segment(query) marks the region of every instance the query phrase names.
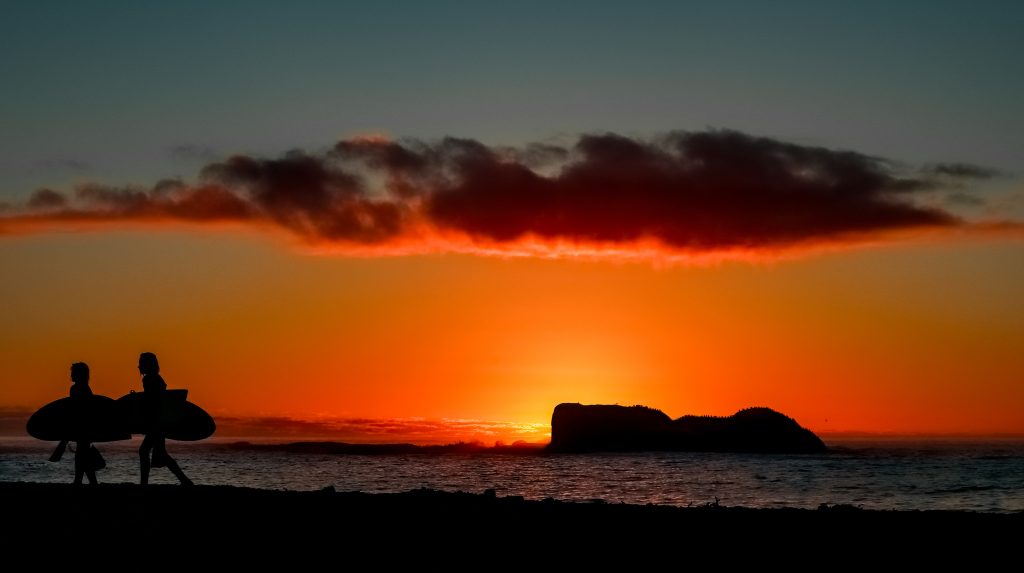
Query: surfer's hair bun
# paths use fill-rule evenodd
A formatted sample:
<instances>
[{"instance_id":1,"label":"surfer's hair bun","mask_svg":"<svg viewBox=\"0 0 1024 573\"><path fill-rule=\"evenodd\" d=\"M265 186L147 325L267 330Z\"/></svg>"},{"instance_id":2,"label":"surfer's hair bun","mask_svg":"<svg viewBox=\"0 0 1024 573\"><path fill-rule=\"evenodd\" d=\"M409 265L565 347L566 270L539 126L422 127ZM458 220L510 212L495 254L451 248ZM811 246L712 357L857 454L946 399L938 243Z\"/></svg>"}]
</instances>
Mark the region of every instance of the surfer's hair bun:
<instances>
[{"instance_id":1,"label":"surfer's hair bun","mask_svg":"<svg viewBox=\"0 0 1024 573\"><path fill-rule=\"evenodd\" d=\"M139 367L148 372L158 373L160 369L156 354L149 352L143 352L139 358Z\"/></svg>"},{"instance_id":2,"label":"surfer's hair bun","mask_svg":"<svg viewBox=\"0 0 1024 573\"><path fill-rule=\"evenodd\" d=\"M89 368L87 364L83 362L76 362L71 365L71 378L75 381L88 381L89 375Z\"/></svg>"}]
</instances>

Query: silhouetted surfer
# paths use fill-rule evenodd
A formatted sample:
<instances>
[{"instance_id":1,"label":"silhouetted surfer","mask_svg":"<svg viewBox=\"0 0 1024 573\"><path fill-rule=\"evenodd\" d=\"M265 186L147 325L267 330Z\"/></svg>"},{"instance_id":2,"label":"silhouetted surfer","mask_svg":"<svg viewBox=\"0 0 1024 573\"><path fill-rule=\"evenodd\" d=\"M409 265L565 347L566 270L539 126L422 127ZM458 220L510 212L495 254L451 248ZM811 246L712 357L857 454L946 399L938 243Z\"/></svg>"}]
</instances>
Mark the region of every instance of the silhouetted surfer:
<instances>
[{"instance_id":1,"label":"silhouetted surfer","mask_svg":"<svg viewBox=\"0 0 1024 573\"><path fill-rule=\"evenodd\" d=\"M168 467L180 481L182 485L192 485L192 481L188 478L166 451L165 439L161 425L162 417L162 402L166 384L159 373L159 365L156 355L149 352L140 354L138 368L141 374L144 393L144 405L146 421L146 434L139 451L141 467L141 482L144 486L148 481L150 467ZM152 452L152 461L149 457Z\"/></svg>"},{"instance_id":2,"label":"silhouetted surfer","mask_svg":"<svg viewBox=\"0 0 1024 573\"><path fill-rule=\"evenodd\" d=\"M86 409L85 405L93 393L89 385L90 372L87 364L82 362L71 364L70 375L73 383L69 392L70 397L79 403L78 410L78 416L85 416ZM91 441L76 441L75 460L75 477L73 483L81 486L83 479L83 475L87 477L90 484L97 485L96 470L91 449ZM59 462L68 444L68 440L61 440L49 460Z\"/></svg>"}]
</instances>

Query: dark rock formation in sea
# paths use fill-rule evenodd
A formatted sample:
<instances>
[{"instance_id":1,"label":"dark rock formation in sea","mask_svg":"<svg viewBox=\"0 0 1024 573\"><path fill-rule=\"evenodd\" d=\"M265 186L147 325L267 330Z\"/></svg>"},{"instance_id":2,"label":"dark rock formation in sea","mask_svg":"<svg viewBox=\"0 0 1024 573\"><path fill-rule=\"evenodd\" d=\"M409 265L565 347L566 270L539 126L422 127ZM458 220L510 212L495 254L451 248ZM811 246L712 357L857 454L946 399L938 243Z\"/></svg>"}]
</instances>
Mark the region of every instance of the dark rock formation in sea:
<instances>
[{"instance_id":1,"label":"dark rock formation in sea","mask_svg":"<svg viewBox=\"0 0 1024 573\"><path fill-rule=\"evenodd\" d=\"M595 405L584 405L576 403L564 403L556 406L552 416L552 431L549 449L556 452L631 451L709 451L775 453L812 453L826 451L826 446L815 434L799 425L795 420L768 408L746 408L729 417L697 416L689 415L673 420L661 411L643 406Z\"/></svg>"}]
</instances>

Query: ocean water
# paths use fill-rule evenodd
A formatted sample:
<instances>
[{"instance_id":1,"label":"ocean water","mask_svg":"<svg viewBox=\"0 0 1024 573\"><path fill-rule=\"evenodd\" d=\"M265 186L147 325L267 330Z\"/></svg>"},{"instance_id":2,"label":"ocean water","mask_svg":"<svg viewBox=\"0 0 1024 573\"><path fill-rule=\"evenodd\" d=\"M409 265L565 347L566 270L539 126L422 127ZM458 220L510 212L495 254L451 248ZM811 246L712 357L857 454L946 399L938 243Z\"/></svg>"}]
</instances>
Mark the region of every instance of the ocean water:
<instances>
[{"instance_id":1,"label":"ocean water","mask_svg":"<svg viewBox=\"0 0 1024 573\"><path fill-rule=\"evenodd\" d=\"M819 455L783 455L704 453L641 453L562 455L474 453L388 455L327 455L239 449L231 446L232 439L197 443L168 442L169 450L193 481L202 484L304 491L332 486L339 491L398 492L424 487L449 491L481 492L492 487L500 496L519 495L528 499L603 500L610 503L657 504L684 506L717 502L727 506L816 508L821 504L847 504L870 509L929 510L935 509L989 512L1024 512L1024 440L968 441L831 441L831 452ZM73 456L69 451L59 463L46 461L55 444L24 438L0 438L0 481L69 483L73 476ZM100 482L137 482L139 439L99 445L108 465L99 475ZM153 469L152 483L176 483L169 470Z\"/></svg>"}]
</instances>

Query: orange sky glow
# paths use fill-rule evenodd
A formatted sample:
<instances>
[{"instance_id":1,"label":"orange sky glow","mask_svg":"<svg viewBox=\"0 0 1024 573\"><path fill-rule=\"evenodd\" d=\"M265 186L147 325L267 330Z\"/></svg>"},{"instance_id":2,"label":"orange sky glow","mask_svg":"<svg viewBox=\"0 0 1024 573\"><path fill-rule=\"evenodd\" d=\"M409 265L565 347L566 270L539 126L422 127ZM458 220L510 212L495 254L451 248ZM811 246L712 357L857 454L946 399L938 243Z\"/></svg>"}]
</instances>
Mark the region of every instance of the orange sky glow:
<instances>
[{"instance_id":1,"label":"orange sky glow","mask_svg":"<svg viewBox=\"0 0 1024 573\"><path fill-rule=\"evenodd\" d=\"M1023 434L1024 366L1019 350L1024 337L1024 251L1016 241L936 239L775 259L676 264L607 260L557 260L442 254L377 258L317 256L254 230L160 229L20 235L4 238L0 267L19 271L5 275L0 333L2 407L32 409L67 393L69 364L80 360L91 364L95 392L116 397L140 386L134 363L140 351L157 352L169 387L189 388L190 399L225 420L286 419L313 425L274 426L281 434L320 433L355 441L545 441L551 409L559 402L646 404L675 417L688 413L726 415L746 406L770 406L817 432Z\"/></svg>"}]
</instances>

